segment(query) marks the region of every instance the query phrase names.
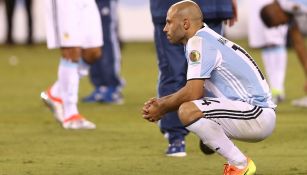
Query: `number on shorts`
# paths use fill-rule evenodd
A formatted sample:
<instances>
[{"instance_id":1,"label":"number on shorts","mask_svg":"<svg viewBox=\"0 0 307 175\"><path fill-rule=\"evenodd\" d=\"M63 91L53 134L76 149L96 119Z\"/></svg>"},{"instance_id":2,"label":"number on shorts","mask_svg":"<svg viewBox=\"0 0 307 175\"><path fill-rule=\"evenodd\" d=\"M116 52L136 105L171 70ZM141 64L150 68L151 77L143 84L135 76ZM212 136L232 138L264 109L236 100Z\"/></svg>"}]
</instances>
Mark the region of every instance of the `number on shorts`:
<instances>
[{"instance_id":1,"label":"number on shorts","mask_svg":"<svg viewBox=\"0 0 307 175\"><path fill-rule=\"evenodd\" d=\"M209 106L212 102L219 103L221 102L217 100L207 99L203 99L203 101L202 105L206 105Z\"/></svg>"}]
</instances>

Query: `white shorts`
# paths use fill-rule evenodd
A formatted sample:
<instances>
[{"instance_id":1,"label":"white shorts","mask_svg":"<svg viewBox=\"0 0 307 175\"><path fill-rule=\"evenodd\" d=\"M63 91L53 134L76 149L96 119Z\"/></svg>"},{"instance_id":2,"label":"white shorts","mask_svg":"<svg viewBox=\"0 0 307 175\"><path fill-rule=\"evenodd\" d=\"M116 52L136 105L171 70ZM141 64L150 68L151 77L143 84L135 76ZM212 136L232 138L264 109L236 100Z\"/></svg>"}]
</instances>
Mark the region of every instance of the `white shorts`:
<instances>
[{"instance_id":1,"label":"white shorts","mask_svg":"<svg viewBox=\"0 0 307 175\"><path fill-rule=\"evenodd\" d=\"M261 48L266 46L279 45L283 45L283 47L286 43L286 36L288 28L287 25L283 25L276 27L270 28L266 27L264 23L262 21L260 16L260 12L261 8L268 4L273 2L273 0L256 0L254 1L248 1L250 7L249 8L248 29L248 36L249 46L253 48Z\"/></svg>"},{"instance_id":2,"label":"white shorts","mask_svg":"<svg viewBox=\"0 0 307 175\"><path fill-rule=\"evenodd\" d=\"M103 42L102 31L102 26L98 8L96 4L95 0L45 0L46 12L46 26L47 44L48 48L73 47L91 48L98 47L102 46Z\"/></svg>"},{"instance_id":3,"label":"white shorts","mask_svg":"<svg viewBox=\"0 0 307 175\"><path fill-rule=\"evenodd\" d=\"M204 113L204 117L213 121L220 125L223 129L225 133L229 138L234 139L245 141L254 142L260 141L271 135L275 127L276 115L274 109L268 108L263 108L256 106L251 105L245 102L238 101L234 101L224 98L204 98L201 100L196 100L192 102Z\"/></svg>"}]
</instances>

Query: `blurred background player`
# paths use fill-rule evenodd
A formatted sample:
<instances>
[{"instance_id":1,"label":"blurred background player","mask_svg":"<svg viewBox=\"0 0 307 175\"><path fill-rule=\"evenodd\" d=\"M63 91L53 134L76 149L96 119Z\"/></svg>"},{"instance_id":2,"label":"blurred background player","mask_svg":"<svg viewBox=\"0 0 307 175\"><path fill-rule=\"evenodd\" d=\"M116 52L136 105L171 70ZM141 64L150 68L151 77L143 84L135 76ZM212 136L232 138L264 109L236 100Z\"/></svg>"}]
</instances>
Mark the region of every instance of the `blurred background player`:
<instances>
[{"instance_id":1,"label":"blurred background player","mask_svg":"<svg viewBox=\"0 0 307 175\"><path fill-rule=\"evenodd\" d=\"M46 91L41 93L41 97L46 104L52 109L56 118L62 125L66 129L94 129L96 128L95 124L87 120L81 115L79 113L77 106L78 97L79 79L86 74L86 72L89 66L86 64L91 64L101 57L101 47L103 43L102 38L102 34L101 21L95 0L46 0L47 44L49 49L60 48L61 52L61 57L58 69L58 80Z\"/></svg>"},{"instance_id":2,"label":"blurred background player","mask_svg":"<svg viewBox=\"0 0 307 175\"><path fill-rule=\"evenodd\" d=\"M306 81L305 79L304 90L307 95L307 51L302 33L301 33L296 20L296 17L299 17L301 15L307 15L307 0L279 0L269 4L264 7L261 11L261 17L265 24L269 27L274 27L283 24L288 24L289 28L289 34L294 48L296 52L304 70ZM295 106L303 107L307 107L307 96L304 97L291 102Z\"/></svg>"},{"instance_id":3,"label":"blurred background player","mask_svg":"<svg viewBox=\"0 0 307 175\"><path fill-rule=\"evenodd\" d=\"M271 28L266 27L262 21L260 15L260 11L262 7L274 1L272 0L258 0L256 1L249 1L250 5L249 12L249 17L248 36L249 46L253 48L260 48L266 74L267 75L272 95L272 99L276 104L284 100L285 96L285 90L284 86L287 63L287 51L286 47L287 25L282 25L277 27Z\"/></svg>"},{"instance_id":4,"label":"blurred background player","mask_svg":"<svg viewBox=\"0 0 307 175\"><path fill-rule=\"evenodd\" d=\"M121 63L121 53L118 32L118 27L117 0L96 0L99 9L102 22L103 30L103 40L104 44L102 48L103 52L101 58L96 62L90 66L90 79L92 84L94 85L95 89L89 96L83 98L83 102L96 102L121 104L123 104L122 90L124 82L120 75Z\"/></svg>"},{"instance_id":5,"label":"blurred background player","mask_svg":"<svg viewBox=\"0 0 307 175\"><path fill-rule=\"evenodd\" d=\"M174 45L169 42L163 30L166 23L166 19L167 11L172 4L181 1L179 0L171 0L167 1L163 0L150 0L150 7L154 29L154 37L158 62L159 72L158 93L158 97L166 96L177 91L186 84L186 69L187 65L184 53L184 47L181 45ZM228 24L232 25L236 19L237 11L236 0L231 1L229 0L220 0L218 3L214 0L194 0L200 6L205 18L206 24L212 29L218 33L222 34L222 23L224 20L231 19ZM178 118L177 111L173 111L165 114L165 116L159 121L159 126L162 132L168 140L169 144L166 154L168 156L172 156L181 157L186 155L185 146L185 137L189 132L182 124ZM201 141L200 146L205 146Z\"/></svg>"},{"instance_id":6,"label":"blurred background player","mask_svg":"<svg viewBox=\"0 0 307 175\"><path fill-rule=\"evenodd\" d=\"M8 44L14 44L14 41L12 36L13 34L14 25L13 27L14 22L13 20L15 8L16 6L16 0L9 0L5 0L6 14L7 32L6 36L7 36L5 43ZM26 43L28 44L32 44L33 42L33 31L32 12L32 0L24 0L24 4L26 9L27 19L27 39ZM18 1L20 0L17 0Z\"/></svg>"}]
</instances>

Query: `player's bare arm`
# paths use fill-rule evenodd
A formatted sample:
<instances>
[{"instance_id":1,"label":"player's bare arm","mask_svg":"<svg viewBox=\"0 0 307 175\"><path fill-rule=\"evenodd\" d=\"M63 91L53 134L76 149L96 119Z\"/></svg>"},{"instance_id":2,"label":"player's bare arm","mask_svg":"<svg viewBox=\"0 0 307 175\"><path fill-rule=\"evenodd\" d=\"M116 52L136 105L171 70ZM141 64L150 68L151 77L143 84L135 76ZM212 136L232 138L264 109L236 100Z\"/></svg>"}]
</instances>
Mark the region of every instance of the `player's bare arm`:
<instances>
[{"instance_id":1,"label":"player's bare arm","mask_svg":"<svg viewBox=\"0 0 307 175\"><path fill-rule=\"evenodd\" d=\"M237 22L238 17L238 13L237 0L232 0L233 16L232 18L224 21L224 24L230 26L228 27L232 27L235 23L236 22Z\"/></svg>"},{"instance_id":2,"label":"player's bare arm","mask_svg":"<svg viewBox=\"0 0 307 175\"><path fill-rule=\"evenodd\" d=\"M186 102L199 99L204 96L203 85L204 87L204 80L189 80L185 86L175 93L172 94L161 98L153 98L146 102L145 102L144 106L142 110L143 118L149 121L154 122L159 120L163 115L164 114L168 112L178 110L179 106L185 102Z\"/></svg>"},{"instance_id":3,"label":"player's bare arm","mask_svg":"<svg viewBox=\"0 0 307 175\"><path fill-rule=\"evenodd\" d=\"M294 21L290 27L289 30L290 36L291 34L292 43L300 61L304 70L305 75L306 79L304 89L307 94L307 53L306 49L307 50L304 42L304 38L302 34L299 30L297 23Z\"/></svg>"}]
</instances>

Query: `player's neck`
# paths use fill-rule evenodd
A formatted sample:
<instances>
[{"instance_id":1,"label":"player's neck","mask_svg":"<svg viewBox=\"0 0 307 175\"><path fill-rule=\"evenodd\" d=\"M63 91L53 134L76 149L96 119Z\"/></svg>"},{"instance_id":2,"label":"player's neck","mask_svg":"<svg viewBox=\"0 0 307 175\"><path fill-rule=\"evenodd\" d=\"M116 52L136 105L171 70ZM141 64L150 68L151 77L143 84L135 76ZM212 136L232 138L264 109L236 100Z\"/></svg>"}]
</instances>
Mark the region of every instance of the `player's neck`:
<instances>
[{"instance_id":1,"label":"player's neck","mask_svg":"<svg viewBox=\"0 0 307 175\"><path fill-rule=\"evenodd\" d=\"M193 37L200 28L191 28L191 29L187 31L186 35L182 42L185 46L186 45L189 39Z\"/></svg>"}]
</instances>

